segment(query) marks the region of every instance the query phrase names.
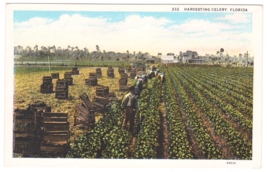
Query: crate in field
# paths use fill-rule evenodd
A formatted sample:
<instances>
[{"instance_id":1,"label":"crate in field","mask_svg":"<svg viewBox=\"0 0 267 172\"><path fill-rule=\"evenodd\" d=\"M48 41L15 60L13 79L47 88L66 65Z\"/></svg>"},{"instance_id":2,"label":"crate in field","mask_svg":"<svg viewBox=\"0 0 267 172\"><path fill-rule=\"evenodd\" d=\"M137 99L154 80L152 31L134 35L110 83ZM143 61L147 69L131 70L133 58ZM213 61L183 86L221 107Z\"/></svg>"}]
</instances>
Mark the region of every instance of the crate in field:
<instances>
[{"instance_id":1,"label":"crate in field","mask_svg":"<svg viewBox=\"0 0 267 172\"><path fill-rule=\"evenodd\" d=\"M42 84L40 87L40 92L43 93L53 93L53 84L49 85Z\"/></svg>"},{"instance_id":2,"label":"crate in field","mask_svg":"<svg viewBox=\"0 0 267 172\"><path fill-rule=\"evenodd\" d=\"M104 97L105 93L105 92L103 87L96 87L96 91L95 89L96 93L96 96L99 96Z\"/></svg>"},{"instance_id":3,"label":"crate in field","mask_svg":"<svg viewBox=\"0 0 267 172\"><path fill-rule=\"evenodd\" d=\"M89 79L85 79L85 84L91 86L96 86L98 81L97 78L87 78Z\"/></svg>"},{"instance_id":4,"label":"crate in field","mask_svg":"<svg viewBox=\"0 0 267 172\"><path fill-rule=\"evenodd\" d=\"M14 153L37 153L40 149L41 128L42 118L42 113L45 112L51 111L51 107L46 106L46 104L39 102L32 104L25 110L15 110L14 113L14 123L13 127L14 141Z\"/></svg>"},{"instance_id":5,"label":"crate in field","mask_svg":"<svg viewBox=\"0 0 267 172\"><path fill-rule=\"evenodd\" d=\"M73 85L73 80L71 72L65 72L64 74L64 78L68 83L68 85Z\"/></svg>"},{"instance_id":6,"label":"crate in field","mask_svg":"<svg viewBox=\"0 0 267 172\"><path fill-rule=\"evenodd\" d=\"M63 79L59 79L58 81L57 79L56 92L55 97L59 99L68 99L68 84L67 80Z\"/></svg>"},{"instance_id":7,"label":"crate in field","mask_svg":"<svg viewBox=\"0 0 267 172\"><path fill-rule=\"evenodd\" d=\"M73 67L75 68L72 68L71 74L74 75L79 75L79 69L77 67Z\"/></svg>"},{"instance_id":8,"label":"crate in field","mask_svg":"<svg viewBox=\"0 0 267 172\"><path fill-rule=\"evenodd\" d=\"M128 91L129 90L127 85L119 85L119 90L122 91Z\"/></svg>"},{"instance_id":9,"label":"crate in field","mask_svg":"<svg viewBox=\"0 0 267 172\"><path fill-rule=\"evenodd\" d=\"M89 73L89 78L96 77L97 77L97 74L95 73Z\"/></svg>"},{"instance_id":10,"label":"crate in field","mask_svg":"<svg viewBox=\"0 0 267 172\"><path fill-rule=\"evenodd\" d=\"M53 79L59 79L59 73L51 73L52 80Z\"/></svg>"},{"instance_id":11,"label":"crate in field","mask_svg":"<svg viewBox=\"0 0 267 172\"><path fill-rule=\"evenodd\" d=\"M126 78L123 78L119 79L119 85L127 85L128 79Z\"/></svg>"},{"instance_id":12,"label":"crate in field","mask_svg":"<svg viewBox=\"0 0 267 172\"><path fill-rule=\"evenodd\" d=\"M115 74L114 76L114 69L110 68L112 69L108 69L107 72L107 76L110 78L114 78Z\"/></svg>"},{"instance_id":13,"label":"crate in field","mask_svg":"<svg viewBox=\"0 0 267 172\"><path fill-rule=\"evenodd\" d=\"M37 138L37 129L35 124L36 122L36 116L34 112L32 111L27 111L26 110L19 112L15 112L14 121L14 125L13 129L14 135L14 152L17 153L31 152L35 152L34 147L35 149L37 145L38 146L36 138Z\"/></svg>"},{"instance_id":14,"label":"crate in field","mask_svg":"<svg viewBox=\"0 0 267 172\"><path fill-rule=\"evenodd\" d=\"M75 121L75 125L79 127L80 128L88 128L92 129L94 127L95 123L95 111L90 110L85 107L81 105L77 105L76 108L78 112L78 114Z\"/></svg>"},{"instance_id":15,"label":"crate in field","mask_svg":"<svg viewBox=\"0 0 267 172\"><path fill-rule=\"evenodd\" d=\"M40 87L40 92L43 93L53 93L53 88L52 77L50 76L44 76L43 78L43 82Z\"/></svg>"},{"instance_id":16,"label":"crate in field","mask_svg":"<svg viewBox=\"0 0 267 172\"><path fill-rule=\"evenodd\" d=\"M119 73L122 74L120 73L125 73L125 68L123 67L119 67L118 70Z\"/></svg>"},{"instance_id":17,"label":"crate in field","mask_svg":"<svg viewBox=\"0 0 267 172\"><path fill-rule=\"evenodd\" d=\"M43 130L42 141L41 140L40 151L42 152L55 154L56 153L66 153L69 149L69 140L70 136L69 129L68 114L66 113L56 113L46 112L44 113L43 114L43 122L42 120L43 127L42 125Z\"/></svg>"},{"instance_id":18,"label":"crate in field","mask_svg":"<svg viewBox=\"0 0 267 172\"><path fill-rule=\"evenodd\" d=\"M68 78L72 78L72 76L71 72L65 72L64 75L64 79Z\"/></svg>"},{"instance_id":19,"label":"crate in field","mask_svg":"<svg viewBox=\"0 0 267 172\"><path fill-rule=\"evenodd\" d=\"M126 71L127 69L127 73L130 73L131 69L131 67L127 67Z\"/></svg>"},{"instance_id":20,"label":"crate in field","mask_svg":"<svg viewBox=\"0 0 267 172\"><path fill-rule=\"evenodd\" d=\"M86 108L89 109L93 108L92 107L92 103L86 93L82 94L78 97L84 102L82 103L84 103Z\"/></svg>"},{"instance_id":21,"label":"crate in field","mask_svg":"<svg viewBox=\"0 0 267 172\"><path fill-rule=\"evenodd\" d=\"M96 68L96 75L97 77L101 77L102 75L102 73L101 68Z\"/></svg>"},{"instance_id":22,"label":"crate in field","mask_svg":"<svg viewBox=\"0 0 267 172\"><path fill-rule=\"evenodd\" d=\"M75 126L78 126L80 128L87 128L92 129L94 127L95 123L95 110L93 108L93 104L90 100L86 93L84 93L79 96L82 102L78 105L76 105L76 110L78 111L78 115L76 116L75 117Z\"/></svg>"},{"instance_id":23,"label":"crate in field","mask_svg":"<svg viewBox=\"0 0 267 172\"><path fill-rule=\"evenodd\" d=\"M121 73L120 76L122 78L126 78L127 79L128 78L128 74L126 73Z\"/></svg>"}]
</instances>

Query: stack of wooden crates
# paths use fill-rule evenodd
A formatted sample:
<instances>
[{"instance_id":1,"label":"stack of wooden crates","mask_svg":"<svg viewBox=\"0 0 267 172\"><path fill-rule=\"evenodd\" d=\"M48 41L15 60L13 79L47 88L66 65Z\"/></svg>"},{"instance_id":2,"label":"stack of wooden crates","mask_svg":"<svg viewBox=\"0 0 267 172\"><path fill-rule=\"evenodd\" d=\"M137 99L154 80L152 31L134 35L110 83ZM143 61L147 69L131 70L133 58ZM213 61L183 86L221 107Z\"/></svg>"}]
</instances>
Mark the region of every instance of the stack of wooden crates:
<instances>
[{"instance_id":1,"label":"stack of wooden crates","mask_svg":"<svg viewBox=\"0 0 267 172\"><path fill-rule=\"evenodd\" d=\"M72 75L79 75L79 69L76 67L74 67L71 72Z\"/></svg>"},{"instance_id":2,"label":"stack of wooden crates","mask_svg":"<svg viewBox=\"0 0 267 172\"><path fill-rule=\"evenodd\" d=\"M121 73L120 77L121 75L121 78L119 80L119 90L122 91L127 91L128 89L127 83L128 81L128 74L124 73Z\"/></svg>"},{"instance_id":3,"label":"stack of wooden crates","mask_svg":"<svg viewBox=\"0 0 267 172\"><path fill-rule=\"evenodd\" d=\"M51 73L52 80L53 79L59 79L59 73Z\"/></svg>"},{"instance_id":4,"label":"stack of wooden crates","mask_svg":"<svg viewBox=\"0 0 267 172\"><path fill-rule=\"evenodd\" d=\"M55 97L59 99L68 99L68 84L67 80L63 79L58 79L57 81L56 88L56 92Z\"/></svg>"},{"instance_id":5,"label":"stack of wooden crates","mask_svg":"<svg viewBox=\"0 0 267 172\"><path fill-rule=\"evenodd\" d=\"M85 84L91 86L96 86L98 81L97 76L97 74L95 73L89 73L89 78L87 79L85 79Z\"/></svg>"},{"instance_id":6,"label":"stack of wooden crates","mask_svg":"<svg viewBox=\"0 0 267 172\"><path fill-rule=\"evenodd\" d=\"M107 74L108 77L110 78L114 78L115 74L114 76L114 69L112 67L108 67Z\"/></svg>"},{"instance_id":7,"label":"stack of wooden crates","mask_svg":"<svg viewBox=\"0 0 267 172\"><path fill-rule=\"evenodd\" d=\"M119 67L118 70L119 74L124 73L125 73L125 68L123 67Z\"/></svg>"},{"instance_id":8,"label":"stack of wooden crates","mask_svg":"<svg viewBox=\"0 0 267 172\"><path fill-rule=\"evenodd\" d=\"M69 136L70 138L69 129L68 114L66 113L58 113L44 112L42 115L42 130L43 128L42 135L42 139L40 147L40 151L42 152L53 153L61 153L66 154L69 146Z\"/></svg>"},{"instance_id":9,"label":"stack of wooden crates","mask_svg":"<svg viewBox=\"0 0 267 172\"><path fill-rule=\"evenodd\" d=\"M110 109L111 103L112 101L117 99L117 97L115 93L113 92L109 92L109 87L105 87L99 86L100 87L96 87L96 95L94 99L93 107L97 112L101 112L101 113L106 111L109 107Z\"/></svg>"},{"instance_id":10,"label":"stack of wooden crates","mask_svg":"<svg viewBox=\"0 0 267 172\"><path fill-rule=\"evenodd\" d=\"M44 76L43 78L43 82L41 86L40 91L42 93L53 93L53 88L52 77L50 76Z\"/></svg>"},{"instance_id":11,"label":"stack of wooden crates","mask_svg":"<svg viewBox=\"0 0 267 172\"><path fill-rule=\"evenodd\" d=\"M79 128L92 129L94 128L95 122L95 112L92 107L93 107L93 105L90 100L86 93L83 94L79 96L82 102L80 104L76 105L76 108L78 112L77 116L75 116L75 126L78 126Z\"/></svg>"},{"instance_id":12,"label":"stack of wooden crates","mask_svg":"<svg viewBox=\"0 0 267 172\"><path fill-rule=\"evenodd\" d=\"M96 68L96 74L97 78L98 78L102 77L102 73L101 68Z\"/></svg>"},{"instance_id":13,"label":"stack of wooden crates","mask_svg":"<svg viewBox=\"0 0 267 172\"><path fill-rule=\"evenodd\" d=\"M68 85L73 85L73 81L72 74L71 72L65 72L64 74L64 78L68 83Z\"/></svg>"}]
</instances>

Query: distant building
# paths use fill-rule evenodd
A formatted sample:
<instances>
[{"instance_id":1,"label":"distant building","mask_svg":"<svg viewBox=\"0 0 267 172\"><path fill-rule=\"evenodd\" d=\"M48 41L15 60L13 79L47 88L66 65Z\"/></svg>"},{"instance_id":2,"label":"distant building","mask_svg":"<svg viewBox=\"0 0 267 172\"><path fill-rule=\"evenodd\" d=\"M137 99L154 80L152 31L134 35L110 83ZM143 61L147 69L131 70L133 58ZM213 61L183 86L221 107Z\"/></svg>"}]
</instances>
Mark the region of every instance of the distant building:
<instances>
[{"instance_id":1,"label":"distant building","mask_svg":"<svg viewBox=\"0 0 267 172\"><path fill-rule=\"evenodd\" d=\"M164 56L161 56L162 63L175 63L175 58L174 57L176 56L172 55L168 55Z\"/></svg>"},{"instance_id":2,"label":"distant building","mask_svg":"<svg viewBox=\"0 0 267 172\"><path fill-rule=\"evenodd\" d=\"M147 58L146 61L148 63L155 63L157 60L157 58L153 57L151 58Z\"/></svg>"},{"instance_id":3,"label":"distant building","mask_svg":"<svg viewBox=\"0 0 267 172\"><path fill-rule=\"evenodd\" d=\"M198 55L196 51L187 50L185 53L182 53L182 61L181 59L182 63L190 63L189 60L192 61L192 59L197 59L198 57Z\"/></svg>"}]
</instances>

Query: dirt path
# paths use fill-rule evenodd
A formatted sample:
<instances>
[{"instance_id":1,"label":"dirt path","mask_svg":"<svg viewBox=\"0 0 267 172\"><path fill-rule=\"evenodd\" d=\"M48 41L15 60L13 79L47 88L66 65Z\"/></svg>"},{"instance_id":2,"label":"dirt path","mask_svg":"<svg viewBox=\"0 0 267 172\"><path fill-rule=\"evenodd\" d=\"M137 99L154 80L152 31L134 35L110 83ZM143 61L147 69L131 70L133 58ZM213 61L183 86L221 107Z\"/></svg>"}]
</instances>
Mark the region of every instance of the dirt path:
<instances>
[{"instance_id":1,"label":"dirt path","mask_svg":"<svg viewBox=\"0 0 267 172\"><path fill-rule=\"evenodd\" d=\"M158 154L158 158L163 159L167 159L169 158L168 149L169 145L169 141L168 136L169 134L167 126L166 114L165 109L163 97L163 92L161 88L161 94L159 107L160 119L160 123L159 140L159 145Z\"/></svg>"}]
</instances>

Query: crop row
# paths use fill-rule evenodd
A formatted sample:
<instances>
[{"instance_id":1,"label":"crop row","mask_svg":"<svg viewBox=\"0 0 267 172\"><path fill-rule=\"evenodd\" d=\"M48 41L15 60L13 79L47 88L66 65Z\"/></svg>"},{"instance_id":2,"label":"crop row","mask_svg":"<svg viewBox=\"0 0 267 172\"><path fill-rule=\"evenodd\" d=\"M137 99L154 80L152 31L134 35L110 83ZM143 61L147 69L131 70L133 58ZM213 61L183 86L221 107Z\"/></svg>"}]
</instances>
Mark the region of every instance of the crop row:
<instances>
[{"instance_id":1,"label":"crop row","mask_svg":"<svg viewBox=\"0 0 267 172\"><path fill-rule=\"evenodd\" d=\"M215 89L212 87L204 84L203 82L199 81L199 78L194 78L194 80L192 79L190 79L192 83L193 84L197 83L200 85L205 85L206 87L207 88L201 87L198 88L201 89L205 95L209 97L211 101L212 102L214 103L219 107L230 117L234 120L234 121L239 123L240 127L247 131L252 132L252 121L245 118L243 114L242 114L231 105L229 101L227 96L219 91L220 90ZM177 75L181 75L182 73L177 70L176 73ZM185 78L191 77L187 75L187 77ZM215 95L219 94L219 96L217 96ZM225 100L227 101L223 101L223 99ZM249 113L248 115L250 115ZM252 114L251 115L252 117Z\"/></svg>"},{"instance_id":2,"label":"crop row","mask_svg":"<svg viewBox=\"0 0 267 172\"><path fill-rule=\"evenodd\" d=\"M170 78L168 73L165 68L166 73L165 71L166 76L164 84L164 98L167 121L167 122L169 133L169 157L173 159L192 159L193 157L191 153L191 147L189 144L187 137L187 133L185 129L185 126L181 118L181 114L178 110L179 106L177 102L177 97L176 99L174 88L172 84L171 83Z\"/></svg>"},{"instance_id":3,"label":"crop row","mask_svg":"<svg viewBox=\"0 0 267 172\"><path fill-rule=\"evenodd\" d=\"M241 95L243 95L251 99L254 96L252 95L253 91L252 86L248 87L245 87L234 82L232 81L235 81L237 77L234 78L234 80L230 80L225 78L225 76L216 75L216 73L211 73L210 74L211 70L206 70L202 71L191 68L189 69L185 69L184 67L184 71L188 72L189 71L193 72L197 75L204 79L206 79L212 82L217 85L221 85L221 86L226 88L228 92L231 91L237 93ZM231 75L230 73L229 75Z\"/></svg>"},{"instance_id":4,"label":"crop row","mask_svg":"<svg viewBox=\"0 0 267 172\"><path fill-rule=\"evenodd\" d=\"M235 115L239 110L240 114L237 116L239 120L248 125L249 125L249 123L242 114L246 114L251 122L253 110L252 108L245 105L233 98L234 97L229 96L223 92L217 87L213 88L212 84L208 84L205 79L203 79L200 77L194 75L194 73L188 72L186 73L179 70L179 74L185 76L183 77L189 78L189 81L193 83L192 84L198 83L199 84L203 87L208 90L214 95L218 97L223 101L226 102L224 105L231 109L238 109L236 110L232 110L232 111ZM225 111L228 112L229 114L229 111ZM231 107L232 106L234 107Z\"/></svg>"},{"instance_id":5,"label":"crop row","mask_svg":"<svg viewBox=\"0 0 267 172\"><path fill-rule=\"evenodd\" d=\"M162 88L162 84L158 78L154 78L149 81L149 82L147 86L148 92L142 92L141 97L143 96L146 97L146 94L150 94L149 104L148 109L147 109L141 114L143 118L140 131L138 135L137 144L135 148L134 158L156 158L157 154L157 150L159 146L158 140L159 136L160 123L160 119L158 107L160 100L160 89ZM140 106L144 106L141 101Z\"/></svg>"},{"instance_id":6,"label":"crop row","mask_svg":"<svg viewBox=\"0 0 267 172\"><path fill-rule=\"evenodd\" d=\"M251 149L252 147L250 142L246 142L241 136L228 122L219 111L214 108L211 103L206 96L202 95L203 90L198 90L201 86L198 84L193 84L189 82L184 78L183 79L180 75L176 74L175 76L178 77L181 82L187 90L192 96L198 106L204 114L208 117L211 122L212 120L214 130L220 137L225 139L231 150L236 158L241 159L251 159L252 155L252 151Z\"/></svg>"},{"instance_id":7,"label":"crop row","mask_svg":"<svg viewBox=\"0 0 267 172\"><path fill-rule=\"evenodd\" d=\"M187 123L190 127L193 132L195 140L198 144L199 149L201 150L205 159L220 159L224 158L221 151L218 148L212 139L207 130L204 126L201 120L200 120L198 112L194 109L193 105L190 101L188 95L185 93L184 88L181 81L177 79L173 73L170 73L171 79L172 77L172 82L176 88L176 92L179 98L180 104L182 107L184 111L184 113L187 119Z\"/></svg>"}]
</instances>

